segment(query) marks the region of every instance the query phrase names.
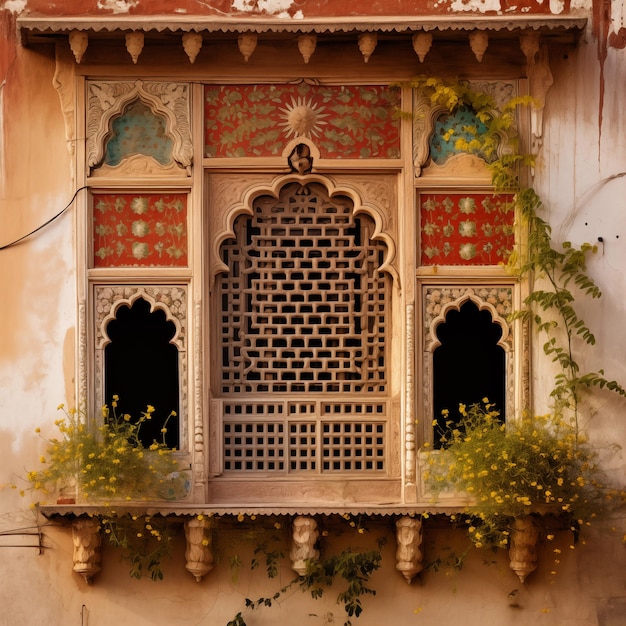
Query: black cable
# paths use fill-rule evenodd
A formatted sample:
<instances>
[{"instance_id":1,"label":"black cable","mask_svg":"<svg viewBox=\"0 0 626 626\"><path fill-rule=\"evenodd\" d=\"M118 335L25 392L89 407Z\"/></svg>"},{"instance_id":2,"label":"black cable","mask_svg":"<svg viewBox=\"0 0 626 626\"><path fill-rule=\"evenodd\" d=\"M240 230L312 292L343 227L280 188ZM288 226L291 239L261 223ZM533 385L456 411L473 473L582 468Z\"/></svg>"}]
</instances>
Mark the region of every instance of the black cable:
<instances>
[{"instance_id":1,"label":"black cable","mask_svg":"<svg viewBox=\"0 0 626 626\"><path fill-rule=\"evenodd\" d=\"M7 249L19 243L24 240L33 235L57 219L67 211L73 203L77 196L79 192L83 190L89 188L86 186L82 186L75 191L71 199L67 205L58 213L36 228L30 232L10 243L0 246L0 251Z\"/></svg>"}]
</instances>

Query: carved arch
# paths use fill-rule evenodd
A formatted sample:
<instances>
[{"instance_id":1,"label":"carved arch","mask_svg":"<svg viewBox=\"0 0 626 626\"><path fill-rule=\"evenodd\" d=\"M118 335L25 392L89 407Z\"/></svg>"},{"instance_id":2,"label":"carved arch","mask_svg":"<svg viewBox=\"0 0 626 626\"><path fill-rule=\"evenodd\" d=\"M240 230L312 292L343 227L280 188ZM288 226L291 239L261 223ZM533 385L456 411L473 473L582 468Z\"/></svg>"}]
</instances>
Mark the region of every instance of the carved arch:
<instances>
[{"instance_id":1,"label":"carved arch","mask_svg":"<svg viewBox=\"0 0 626 626\"><path fill-rule=\"evenodd\" d=\"M86 149L87 164L89 168L97 168L103 161L106 142L112 132L112 122L115 117L122 115L126 106L138 98L157 115L164 116L166 123L166 132L173 139L172 158L190 177L193 153L190 124L189 88L187 84L170 82L145 82L138 80L133 82L109 81L95 81L88 84L87 142ZM167 170L172 169L154 165L155 169Z\"/></svg>"},{"instance_id":2,"label":"carved arch","mask_svg":"<svg viewBox=\"0 0 626 626\"><path fill-rule=\"evenodd\" d=\"M430 142L434 132L437 120L441 115L449 113L449 109L441 105L432 106L429 99L416 90L414 94L413 150L413 158L415 177L420 177L430 154ZM511 82L472 82L471 85L476 89L490 94L498 106L518 93L515 84ZM465 162L462 167L471 169L471 173L477 174L485 163L483 159L475 155L462 155L451 156L451 161L457 160L460 156ZM509 137L506 133L500 131L497 152L497 156L500 157L510 152ZM441 171L447 166L437 166Z\"/></svg>"},{"instance_id":3,"label":"carved arch","mask_svg":"<svg viewBox=\"0 0 626 626\"><path fill-rule=\"evenodd\" d=\"M110 342L106 329L108 323L116 318L117 312L121 306L131 307L138 299L142 298L149 303L151 314L158 309L164 312L166 320L174 324L175 332L170 342L178 348L180 420L180 437L181 445L188 440L188 426L187 422L188 406L188 363L187 352L188 322L187 301L188 294L186 286L144 286L132 285L118 286L100 285L94 287L94 353L94 380L99 381L94 388L94 415L105 402L104 393L104 354L106 345Z\"/></svg>"},{"instance_id":4,"label":"carved arch","mask_svg":"<svg viewBox=\"0 0 626 626\"><path fill-rule=\"evenodd\" d=\"M432 352L442 344L437 335L437 329L439 325L445 323L448 313L452 310L459 311L466 302L470 301L476 305L479 311L487 310L490 314L492 322L500 326L502 330L502 335L496 345L502 347L506 352L511 349L510 326L507 320L500 316L494 305L477 296L472 290L468 290L465 294L456 300L448 302L442 308L440 314L430 322L430 330L427 342L428 350Z\"/></svg>"},{"instance_id":5,"label":"carved arch","mask_svg":"<svg viewBox=\"0 0 626 626\"><path fill-rule=\"evenodd\" d=\"M234 222L241 214L253 215L253 205L255 200L262 196L271 196L278 199L282 190L286 185L296 182L303 186L312 183L319 183L325 188L330 198L341 195L346 196L354 203L353 215L364 213L373 219L375 228L372 239L381 241L386 245L387 253L379 271L389 273L399 285L399 276L397 270L393 264L396 257L396 247L391 227L388 211L379 203L373 200L363 200L361 191L355 186L348 184L339 184L327 177L314 174L303 175L291 174L278 177L268 184L255 183L242 191L240 200L226 208L222 213L211 243L210 249L212 278L213 282L218 274L228 272L229 268L220 258L220 248L225 241L234 237Z\"/></svg>"},{"instance_id":6,"label":"carved arch","mask_svg":"<svg viewBox=\"0 0 626 626\"><path fill-rule=\"evenodd\" d=\"M502 327L502 335L497 343L505 352L505 391L506 401L505 414L511 417L515 415L516 401L516 385L524 382L516 380L522 377L522 372L516 371L516 345L514 339L513 327L506 317L513 311L513 287L508 285L462 286L430 286L424 286L422 295L423 303L422 378L422 407L423 440L433 444L433 431L431 425L434 418L433 391L433 352L441 344L436 333L437 327L446 321L447 314L453 310L459 311L464 304L470 301L481 311L486 310L491 314L492 322Z\"/></svg>"},{"instance_id":7,"label":"carved arch","mask_svg":"<svg viewBox=\"0 0 626 626\"><path fill-rule=\"evenodd\" d=\"M182 317L181 312L172 310L167 301L158 298L158 294L149 288L140 287L123 294L115 294L115 289L109 289L113 298L109 299L108 313L104 314L104 308L98 307L96 324L97 328L97 349L104 349L109 342L107 327L110 322L116 319L117 311L123 306L131 308L137 300L143 299L150 304L150 313L160 310L164 312L166 321L174 323L175 331L170 343L176 346L179 351L185 350L186 337L183 329L186 325L186 317ZM115 295L122 296L115 299Z\"/></svg>"}]
</instances>

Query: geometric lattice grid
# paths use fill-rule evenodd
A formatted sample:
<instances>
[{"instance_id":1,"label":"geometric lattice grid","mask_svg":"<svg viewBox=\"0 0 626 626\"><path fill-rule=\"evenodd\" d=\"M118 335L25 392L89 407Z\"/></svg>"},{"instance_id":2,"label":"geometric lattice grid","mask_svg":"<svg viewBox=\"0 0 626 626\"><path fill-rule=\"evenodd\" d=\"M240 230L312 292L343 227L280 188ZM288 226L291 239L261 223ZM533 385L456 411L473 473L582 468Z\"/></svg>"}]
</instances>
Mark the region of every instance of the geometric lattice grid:
<instances>
[{"instance_id":1,"label":"geometric lattice grid","mask_svg":"<svg viewBox=\"0 0 626 626\"><path fill-rule=\"evenodd\" d=\"M353 215L353 202L347 197L330 199L322 185L293 183L284 188L278 199L264 195L254 202L253 215L240 216L234 223L235 238L223 243L221 257L230 270L218 279L220 322L217 330L221 353L219 388L223 398L224 450L225 471L290 472L385 471L387 415L386 328L386 308L389 298L388 276L378 271L387 250L383 243L371 240L374 224L370 217Z\"/></svg>"}]
</instances>

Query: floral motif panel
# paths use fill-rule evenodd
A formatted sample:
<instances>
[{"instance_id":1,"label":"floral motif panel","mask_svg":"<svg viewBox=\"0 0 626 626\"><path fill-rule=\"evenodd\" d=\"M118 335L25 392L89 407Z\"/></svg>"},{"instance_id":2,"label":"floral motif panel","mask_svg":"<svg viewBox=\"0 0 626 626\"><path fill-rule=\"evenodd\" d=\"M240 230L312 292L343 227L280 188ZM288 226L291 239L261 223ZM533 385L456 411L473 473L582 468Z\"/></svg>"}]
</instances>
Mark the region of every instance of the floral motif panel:
<instances>
[{"instance_id":1,"label":"floral motif panel","mask_svg":"<svg viewBox=\"0 0 626 626\"><path fill-rule=\"evenodd\" d=\"M439 117L435 123L433 135L430 142L430 155L434 163L438 165L444 164L449 157L459 153L456 144L459 139L463 140L468 143L477 141L476 137L486 132L487 128L469 107L461 107L453 113L447 113ZM476 154L487 161L494 160L486 157L481 151L477 149Z\"/></svg>"},{"instance_id":2,"label":"floral motif panel","mask_svg":"<svg viewBox=\"0 0 626 626\"><path fill-rule=\"evenodd\" d=\"M206 86L205 91L205 157L279 156L289 141L295 137L307 137L317 145L323 158L400 158L400 121L394 113L401 103L399 90L383 86L322 86L303 83L296 85L246 85Z\"/></svg>"},{"instance_id":3,"label":"floral motif panel","mask_svg":"<svg viewBox=\"0 0 626 626\"><path fill-rule=\"evenodd\" d=\"M495 265L506 262L514 245L514 214L511 194L471 193L434 193L422 195L420 199L421 223L421 265Z\"/></svg>"},{"instance_id":4,"label":"floral motif panel","mask_svg":"<svg viewBox=\"0 0 626 626\"><path fill-rule=\"evenodd\" d=\"M171 194L93 194L94 251L93 267L183 267L187 265L187 195L183 193Z\"/></svg>"}]
</instances>

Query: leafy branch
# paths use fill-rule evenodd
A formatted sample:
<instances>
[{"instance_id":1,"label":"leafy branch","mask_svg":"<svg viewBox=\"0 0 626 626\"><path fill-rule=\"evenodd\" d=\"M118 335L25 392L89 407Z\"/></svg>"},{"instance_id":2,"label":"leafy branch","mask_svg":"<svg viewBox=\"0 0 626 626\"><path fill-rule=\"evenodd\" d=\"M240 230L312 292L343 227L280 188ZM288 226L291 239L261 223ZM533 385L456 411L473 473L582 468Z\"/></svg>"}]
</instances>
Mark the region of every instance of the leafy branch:
<instances>
[{"instance_id":1,"label":"leafy branch","mask_svg":"<svg viewBox=\"0 0 626 626\"><path fill-rule=\"evenodd\" d=\"M569 242L563 242L558 249L553 243L551 227L540 215L543 209L541 199L534 189L520 184L520 168L534 166L535 155L520 153L516 128L516 111L518 107L536 105L535 100L526 96L513 98L499 106L491 95L475 90L468 81L452 81L431 77L418 77L409 84L428 99L432 106L440 106L452 113L464 107L471 110L480 124L465 125L461 128L463 136L454 137L454 128L447 132L446 140L455 139L454 146L457 151L476 154L485 158L492 175L492 183L496 192L514 193L513 201L503 210L515 210L517 222L526 229L508 261L508 269L522 278L542 280L542 286L534 289L524 300L522 309L511 317L533 323L538 331L547 335L542 351L559 367L551 394L558 414L567 409L572 411L575 430L579 431L578 414L582 390L594 387L611 391L626 397L626 390L617 381L606 378L603 370L583 373L574 355L578 339L585 345L595 345L595 337L586 322L579 316L575 304L576 296L580 294L595 299L601 297L601 290L587 272L587 257L596 251L596 246L586 243L577 248ZM507 148L496 155L503 139Z\"/></svg>"},{"instance_id":2,"label":"leafy branch","mask_svg":"<svg viewBox=\"0 0 626 626\"><path fill-rule=\"evenodd\" d=\"M351 617L358 618L363 610L361 598L366 595L376 595L376 591L368 585L371 575L381 566L382 558L380 550L374 550L366 552L357 552L347 549L336 555L320 561L308 561L305 576L297 576L271 596L263 597L254 600L246 598L245 603L246 609L253 610L262 607L270 607L284 596L286 592L295 587L299 588L303 592L308 591L313 599L317 599L323 596L324 592L339 580L343 581L346 585L338 594L336 602L343 605L347 617L343 626L351 626ZM228 622L226 626L247 626L245 619L242 612L238 612L233 619Z\"/></svg>"}]
</instances>

